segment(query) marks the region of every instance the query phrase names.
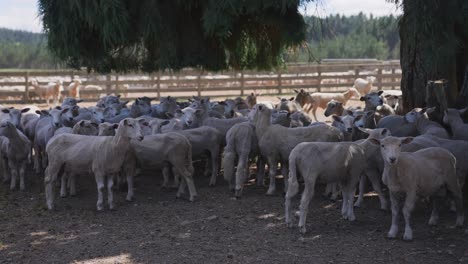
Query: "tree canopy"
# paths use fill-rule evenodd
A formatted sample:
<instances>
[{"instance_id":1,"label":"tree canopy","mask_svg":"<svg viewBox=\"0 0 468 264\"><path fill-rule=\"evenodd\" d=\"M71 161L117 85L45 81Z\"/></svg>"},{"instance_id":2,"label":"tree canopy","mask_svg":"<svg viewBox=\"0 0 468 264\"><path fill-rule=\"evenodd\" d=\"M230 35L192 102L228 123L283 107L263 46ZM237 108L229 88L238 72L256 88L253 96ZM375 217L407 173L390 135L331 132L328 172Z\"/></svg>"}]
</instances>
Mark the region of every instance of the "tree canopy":
<instances>
[{"instance_id":1,"label":"tree canopy","mask_svg":"<svg viewBox=\"0 0 468 264\"><path fill-rule=\"evenodd\" d=\"M281 64L280 55L284 49L302 43L305 38L306 25L302 16L298 10L301 5L312 0L175 0L171 1L155 0L59 0L39 0L39 12L42 18L44 30L48 37L48 45L52 53L72 67L87 67L101 72L137 70L152 71L169 68L178 69L185 67L201 67L211 70L220 70L228 67L241 68L271 68Z\"/></svg>"}]
</instances>

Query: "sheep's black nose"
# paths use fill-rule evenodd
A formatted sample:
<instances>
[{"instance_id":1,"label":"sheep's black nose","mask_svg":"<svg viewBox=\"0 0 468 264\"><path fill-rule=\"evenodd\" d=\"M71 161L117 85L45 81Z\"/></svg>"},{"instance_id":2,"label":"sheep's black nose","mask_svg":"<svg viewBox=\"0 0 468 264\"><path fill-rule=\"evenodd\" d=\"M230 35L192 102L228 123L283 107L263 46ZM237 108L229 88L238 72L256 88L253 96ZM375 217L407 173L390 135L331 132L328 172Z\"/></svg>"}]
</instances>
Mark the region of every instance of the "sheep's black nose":
<instances>
[{"instance_id":1,"label":"sheep's black nose","mask_svg":"<svg viewBox=\"0 0 468 264\"><path fill-rule=\"evenodd\" d=\"M395 157L390 157L392 158L389 158L391 163L393 163L397 160L396 159Z\"/></svg>"},{"instance_id":2,"label":"sheep's black nose","mask_svg":"<svg viewBox=\"0 0 468 264\"><path fill-rule=\"evenodd\" d=\"M104 123L105 121L105 119L101 119L101 123Z\"/></svg>"},{"instance_id":3,"label":"sheep's black nose","mask_svg":"<svg viewBox=\"0 0 468 264\"><path fill-rule=\"evenodd\" d=\"M58 124L60 123L56 122L53 124L57 127L60 125Z\"/></svg>"}]
</instances>

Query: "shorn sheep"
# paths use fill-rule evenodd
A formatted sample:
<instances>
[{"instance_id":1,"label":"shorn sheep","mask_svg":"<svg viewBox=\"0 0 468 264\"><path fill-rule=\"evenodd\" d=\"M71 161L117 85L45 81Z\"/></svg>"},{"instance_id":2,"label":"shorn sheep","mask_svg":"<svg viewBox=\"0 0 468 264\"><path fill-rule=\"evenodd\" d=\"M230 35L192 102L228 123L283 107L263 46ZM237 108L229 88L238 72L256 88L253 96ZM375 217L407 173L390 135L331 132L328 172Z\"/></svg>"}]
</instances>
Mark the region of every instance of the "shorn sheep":
<instances>
[{"instance_id":1,"label":"shorn sheep","mask_svg":"<svg viewBox=\"0 0 468 264\"><path fill-rule=\"evenodd\" d=\"M313 142L311 143L300 143L292 150L289 159L289 182L286 195L285 206L285 218L287 226L292 228L292 214L291 199L297 194L299 187L297 179L299 175L303 177L305 186L302 195L300 205L299 231L304 234L307 230L305 225L309 204L314 194L315 184L318 179L326 183L340 183L342 190L343 201L341 213L344 219L351 221L355 220L353 201L356 185L361 175L364 171L366 167L366 159L364 151L360 146L354 143L344 142Z\"/></svg>"},{"instance_id":2,"label":"shorn sheep","mask_svg":"<svg viewBox=\"0 0 468 264\"><path fill-rule=\"evenodd\" d=\"M377 78L373 76L369 76L365 78L367 79L357 78L354 82L354 86L352 86L362 94L366 94L370 93L373 87L374 86L372 86L376 79Z\"/></svg>"},{"instance_id":3,"label":"shorn sheep","mask_svg":"<svg viewBox=\"0 0 468 264\"><path fill-rule=\"evenodd\" d=\"M98 194L97 209L99 211L103 210L103 192L105 185L105 181L107 176L108 202L110 209L114 209L113 192L114 177L118 175L122 168L127 155L131 148L130 143L130 139L143 140L138 120L124 119L119 124L114 137L107 136L90 136L70 134L61 134L51 139L46 148L49 160L44 177L47 206L50 211L54 208L54 199L53 184L61 171L68 176L72 177L76 175L91 173L94 175L97 185ZM129 191L134 187L129 185ZM133 175L127 175L127 177L133 177Z\"/></svg>"},{"instance_id":4,"label":"shorn sheep","mask_svg":"<svg viewBox=\"0 0 468 264\"><path fill-rule=\"evenodd\" d=\"M374 144L379 145L385 165L382 181L388 186L390 195L392 214L392 222L391 227L387 235L390 238L395 238L398 232L398 220L400 208L400 202L401 194L405 195L403 210L402 209L405 222L404 240L413 240L413 233L410 223L411 214L414 208L417 196L431 197L433 205L432 212L429 222L430 225L436 225L439 217L438 212L439 196L443 194L442 190L447 189L452 195L455 201L457 213L456 226L462 226L464 221L462 192L456 176L456 159L450 152L442 148L436 147L426 148L412 153L401 151L402 145L409 143L414 139L410 137L406 138L387 137L381 140L375 139L369 139Z\"/></svg>"}]
</instances>

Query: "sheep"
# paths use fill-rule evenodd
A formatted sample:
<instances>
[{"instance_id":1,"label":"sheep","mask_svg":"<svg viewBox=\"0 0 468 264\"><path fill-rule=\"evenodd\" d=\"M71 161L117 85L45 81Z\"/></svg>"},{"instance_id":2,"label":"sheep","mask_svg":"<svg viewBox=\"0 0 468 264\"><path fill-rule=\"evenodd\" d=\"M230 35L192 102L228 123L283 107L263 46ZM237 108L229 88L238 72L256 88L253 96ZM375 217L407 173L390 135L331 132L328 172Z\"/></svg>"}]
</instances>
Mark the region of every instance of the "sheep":
<instances>
[{"instance_id":1,"label":"sheep","mask_svg":"<svg viewBox=\"0 0 468 264\"><path fill-rule=\"evenodd\" d=\"M449 135L447 131L438 123L430 120L429 119L426 113L430 113L434 111L435 110L434 106L433 108L424 108L420 111L418 112L414 112L416 118L415 119L413 118L409 119L411 124L413 121L417 130L420 135L429 135L436 136L442 138L449 139Z\"/></svg>"},{"instance_id":2,"label":"sheep","mask_svg":"<svg viewBox=\"0 0 468 264\"><path fill-rule=\"evenodd\" d=\"M272 111L271 116L271 124L284 126L285 127L290 127L295 126L293 121L293 125L291 125L291 113L288 112L283 110L279 111L275 109L275 110Z\"/></svg>"},{"instance_id":3,"label":"sheep","mask_svg":"<svg viewBox=\"0 0 468 264\"><path fill-rule=\"evenodd\" d=\"M405 229L403 237L404 240L413 240L413 233L410 224L410 217L415 205L417 195L431 197L433 201L433 207L431 216L429 220L429 225L436 225L438 221L438 196L442 194L441 189L447 189L454 196L457 211L456 226L462 226L464 221L463 206L463 198L456 174L456 158L448 151L442 148L434 147L423 149L412 153L406 152L401 152L401 146L412 141L412 137L402 138L398 138L389 136L381 140L375 139L369 139L373 144L380 145L381 154L384 160L385 167L382 180L389 187L392 212L392 222L391 227L387 235L388 238L395 238L398 231L398 219L400 207L399 202L400 194L405 194L405 199L403 209L403 213L405 221Z\"/></svg>"},{"instance_id":4,"label":"sheep","mask_svg":"<svg viewBox=\"0 0 468 264\"><path fill-rule=\"evenodd\" d=\"M312 122L312 120L308 115L301 111L298 111L293 113L289 115L290 122L290 126L288 127L298 127L309 126Z\"/></svg>"},{"instance_id":5,"label":"sheep","mask_svg":"<svg viewBox=\"0 0 468 264\"><path fill-rule=\"evenodd\" d=\"M82 83L80 79L74 78L71 83L67 86L68 96L69 96L73 98L80 98L80 87Z\"/></svg>"},{"instance_id":6,"label":"sheep","mask_svg":"<svg viewBox=\"0 0 468 264\"><path fill-rule=\"evenodd\" d=\"M384 117L378 121L377 128L386 128L390 130L393 136L401 137L412 136L417 136L418 132L415 123L417 113L422 109L415 108L404 116L399 116L393 115Z\"/></svg>"},{"instance_id":7,"label":"sheep","mask_svg":"<svg viewBox=\"0 0 468 264\"><path fill-rule=\"evenodd\" d=\"M22 131L23 131L23 128L21 122L22 114L27 112L31 109L30 108L26 108L20 109L22 110L12 108L8 109L9 108L5 108L0 110L3 114L5 114L0 117L0 121L7 120L11 123L18 129Z\"/></svg>"},{"instance_id":8,"label":"sheep","mask_svg":"<svg viewBox=\"0 0 468 264\"><path fill-rule=\"evenodd\" d=\"M302 107L295 101L294 97L288 98L290 99L282 98L278 97L279 100L280 98L280 102L276 108L281 111L286 111L289 113L293 113L298 111L302 111Z\"/></svg>"},{"instance_id":9,"label":"sheep","mask_svg":"<svg viewBox=\"0 0 468 264\"><path fill-rule=\"evenodd\" d=\"M68 134L72 134L73 132L73 128L69 127L62 127L58 128L58 129L54 131L54 136L67 133Z\"/></svg>"},{"instance_id":10,"label":"sheep","mask_svg":"<svg viewBox=\"0 0 468 264\"><path fill-rule=\"evenodd\" d=\"M309 205L314 193L315 184L318 179L328 183L341 183L343 202L341 212L343 218L353 222L355 218L353 207L353 199L356 186L360 176L364 171L366 167L366 157L364 151L358 144L346 142L309 142L298 144L291 152L289 156L289 177L287 190L285 200L285 220L288 227L292 227L292 214L291 199L297 194L299 187L297 179L299 173L303 178L305 187L301 198L300 209L299 229L301 233L306 233L306 228L305 224Z\"/></svg>"},{"instance_id":11,"label":"sheep","mask_svg":"<svg viewBox=\"0 0 468 264\"><path fill-rule=\"evenodd\" d=\"M338 129L343 135L343 140L346 141L352 141L354 122L354 117L352 116L352 112L350 112L343 116L332 115L333 120L332 126Z\"/></svg>"},{"instance_id":12,"label":"sheep","mask_svg":"<svg viewBox=\"0 0 468 264\"><path fill-rule=\"evenodd\" d=\"M96 104L96 107L106 108L112 104L118 104L120 103L120 99L121 95L106 95L108 96L101 97Z\"/></svg>"},{"instance_id":13,"label":"sheep","mask_svg":"<svg viewBox=\"0 0 468 264\"><path fill-rule=\"evenodd\" d=\"M345 110L342 102L339 102L333 99L332 100L328 102L325 109L324 114L325 117L328 117L334 114L338 116L342 116Z\"/></svg>"},{"instance_id":14,"label":"sheep","mask_svg":"<svg viewBox=\"0 0 468 264\"><path fill-rule=\"evenodd\" d=\"M113 136L115 135L115 131L118 127L118 124L113 124L105 122L106 123L100 123L98 127L98 135L101 136Z\"/></svg>"},{"instance_id":15,"label":"sheep","mask_svg":"<svg viewBox=\"0 0 468 264\"><path fill-rule=\"evenodd\" d=\"M34 137L33 144L35 155L34 166L38 175L41 171L41 166L45 167L45 164L47 164L47 157L45 154L46 145L53 136L55 131L62 126L62 115L68 111L68 108L63 109L60 107L56 107L48 112L49 115L47 117L39 119L36 124Z\"/></svg>"},{"instance_id":16,"label":"sheep","mask_svg":"<svg viewBox=\"0 0 468 264\"><path fill-rule=\"evenodd\" d=\"M367 94L371 91L373 87L372 86L376 79L377 78L373 76L369 76L365 78L367 79L357 78L354 82L354 86L352 86L362 94Z\"/></svg>"},{"instance_id":17,"label":"sheep","mask_svg":"<svg viewBox=\"0 0 468 264\"><path fill-rule=\"evenodd\" d=\"M95 85L85 85L82 90L85 91L91 91L94 93L86 93L80 94L80 98L85 98L90 99L99 98L101 94L98 92L104 92L104 90L102 87Z\"/></svg>"},{"instance_id":18,"label":"sheep","mask_svg":"<svg viewBox=\"0 0 468 264\"><path fill-rule=\"evenodd\" d=\"M259 152L258 146L258 142L256 137L254 125L248 122L236 124L226 133L226 146L224 149L223 162L224 174L224 178L229 184L229 188L235 192L235 197L239 199L242 194L243 186L249 175L249 158L253 158L257 156ZM262 160L259 156L257 164L257 186L263 186L264 165ZM237 158L237 169L235 170L236 165L235 162Z\"/></svg>"},{"instance_id":19,"label":"sheep","mask_svg":"<svg viewBox=\"0 0 468 264\"><path fill-rule=\"evenodd\" d=\"M444 112L443 123L449 125L451 129L452 133L452 139L461 140L468 140L468 124L463 123L463 121L460 115L461 112L465 112L465 109L461 110L453 109L449 109Z\"/></svg>"},{"instance_id":20,"label":"sheep","mask_svg":"<svg viewBox=\"0 0 468 264\"><path fill-rule=\"evenodd\" d=\"M187 125L190 124L188 128L195 128L201 126L207 126L215 128L220 132L223 138L223 141L228 130L234 125L238 123L244 122L248 121L246 117L241 117L226 119L221 119L209 117L207 112L201 109L196 110L190 113L190 111L184 112L184 119Z\"/></svg>"},{"instance_id":21,"label":"sheep","mask_svg":"<svg viewBox=\"0 0 468 264\"><path fill-rule=\"evenodd\" d=\"M359 92L355 89L353 88L349 88L348 90L342 93L315 93L311 94L312 102L310 107L306 109L305 108L305 112L310 112L311 109L316 122L318 120L316 116L316 112L319 107L324 109L327 107L327 103L332 100L343 103L343 107L352 96L359 98L361 97Z\"/></svg>"},{"instance_id":22,"label":"sheep","mask_svg":"<svg viewBox=\"0 0 468 264\"><path fill-rule=\"evenodd\" d=\"M74 98L75 97L66 97L63 101L61 106L63 107L67 106L71 107L78 106L77 104L83 102L83 100Z\"/></svg>"},{"instance_id":23,"label":"sheep","mask_svg":"<svg viewBox=\"0 0 468 264\"><path fill-rule=\"evenodd\" d=\"M319 125L300 128L287 128L277 125L271 125L271 110L263 105L258 105L254 108L253 121L261 155L266 158L269 166L270 185L267 194L271 195L275 193L276 189L275 179L278 162L282 163L282 173L285 180L285 188L287 183L287 160L292 149L298 144L302 142L322 142L326 141L333 142L342 140L342 135L336 128L325 125Z\"/></svg>"},{"instance_id":24,"label":"sheep","mask_svg":"<svg viewBox=\"0 0 468 264\"><path fill-rule=\"evenodd\" d=\"M180 130L172 131L182 135L186 137L190 143L192 147L192 160L203 158L208 152L209 156L209 160L206 165L211 165L211 168L207 167L205 170L205 175L209 175L211 171L211 176L209 186L214 186L219 172L219 161L220 153L223 141L222 135L214 128L206 126L202 126L197 128L184 130ZM153 126L153 134L159 133L158 129ZM167 187L168 182L166 179L163 187Z\"/></svg>"},{"instance_id":25,"label":"sheep","mask_svg":"<svg viewBox=\"0 0 468 264\"><path fill-rule=\"evenodd\" d=\"M384 91L382 94L383 97L388 105L393 108L396 114L401 115L403 114L402 95L402 94L401 90L382 90Z\"/></svg>"},{"instance_id":26,"label":"sheep","mask_svg":"<svg viewBox=\"0 0 468 264\"><path fill-rule=\"evenodd\" d=\"M57 106L61 96L61 92L63 91L63 87L62 82L61 80L54 82L50 83L46 86L39 85L37 79L36 81L35 79L31 81L31 84L34 88L35 93L39 96L40 99L46 99L46 102L49 107L49 101L52 96L54 103L55 106Z\"/></svg>"},{"instance_id":27,"label":"sheep","mask_svg":"<svg viewBox=\"0 0 468 264\"><path fill-rule=\"evenodd\" d=\"M172 167L172 171L176 179L181 178L182 180L177 193L176 196L179 197L183 194L186 184L188 186L190 201L194 201L197 194L192 176L193 172L192 159L192 148L187 138L178 133L171 132L164 134L159 134L146 136L144 140L140 141L131 140L131 143L134 154L138 163L144 168L163 168L163 174L165 181L169 176L169 171Z\"/></svg>"},{"instance_id":28,"label":"sheep","mask_svg":"<svg viewBox=\"0 0 468 264\"><path fill-rule=\"evenodd\" d=\"M364 109L365 111L376 110L377 106L382 105L384 104L384 100L382 96L383 91L379 91L377 92L373 92L365 94L365 96L360 97L360 101L364 101L365 103L365 107Z\"/></svg>"},{"instance_id":29,"label":"sheep","mask_svg":"<svg viewBox=\"0 0 468 264\"><path fill-rule=\"evenodd\" d=\"M78 110L79 114L73 118L73 121L77 123L78 122L84 120L89 120L96 123L101 123L105 122L104 111L105 113L105 108L97 107L89 107L87 108L79 108Z\"/></svg>"},{"instance_id":30,"label":"sheep","mask_svg":"<svg viewBox=\"0 0 468 264\"><path fill-rule=\"evenodd\" d=\"M246 100L246 104L247 104L249 109L252 109L257 103L257 96L256 94L252 92L251 94L247 96Z\"/></svg>"},{"instance_id":31,"label":"sheep","mask_svg":"<svg viewBox=\"0 0 468 264\"><path fill-rule=\"evenodd\" d=\"M56 136L47 144L46 151L49 157L49 161L45 173L44 184L45 182L46 203L49 210L52 210L54 206L54 195L52 186L57 178L59 172L63 170L63 174L73 177L80 174L93 173L96 180L98 192L97 211L103 211L103 191L105 184L105 180L107 175L108 200L109 208L114 210L113 195L113 177L120 172L127 155L131 149L130 140L134 139L140 142L143 138L138 121L130 119L124 119L119 124L114 137L98 136L89 136L70 134L64 134ZM128 180L128 185L129 193L127 196L127 201L133 190L132 180ZM133 175L127 175L127 179L133 177Z\"/></svg>"},{"instance_id":32,"label":"sheep","mask_svg":"<svg viewBox=\"0 0 468 264\"><path fill-rule=\"evenodd\" d=\"M25 188L25 182L24 182L26 166L29 157L31 153L31 143L27 137L19 130L18 130L14 124L7 120L0 121L0 129L1 143L0 147L1 157L5 162L4 167L4 181L7 181L11 174L10 187L11 190L15 190L18 174L20 178L20 189L22 192Z\"/></svg>"},{"instance_id":33,"label":"sheep","mask_svg":"<svg viewBox=\"0 0 468 264\"><path fill-rule=\"evenodd\" d=\"M100 126L96 123L91 121L86 120L82 120L73 126L72 132L73 134L86 135L93 136L97 136L99 131L98 126Z\"/></svg>"},{"instance_id":34,"label":"sheep","mask_svg":"<svg viewBox=\"0 0 468 264\"><path fill-rule=\"evenodd\" d=\"M176 110L179 108L176 102L176 98L174 97L168 96L160 99L160 104L154 105L151 106L152 111L151 112L151 116L159 118L166 119L170 118L174 116Z\"/></svg>"},{"instance_id":35,"label":"sheep","mask_svg":"<svg viewBox=\"0 0 468 264\"><path fill-rule=\"evenodd\" d=\"M133 104L131 106L130 111L130 115L132 118L136 118L143 115L151 115L151 110L152 112L151 105L151 101L156 99L154 98L150 98L145 96L143 97L137 98Z\"/></svg>"},{"instance_id":36,"label":"sheep","mask_svg":"<svg viewBox=\"0 0 468 264\"><path fill-rule=\"evenodd\" d=\"M225 117L227 118L231 118L235 116L236 114L240 114L242 116L249 111L249 107L245 101L242 98L238 97L234 99L228 99L224 101L225 106L224 113Z\"/></svg>"},{"instance_id":37,"label":"sheep","mask_svg":"<svg viewBox=\"0 0 468 264\"><path fill-rule=\"evenodd\" d=\"M376 108L376 113L378 113L380 117L390 116L391 115L395 115L395 110L389 105L385 103L381 105L378 105Z\"/></svg>"},{"instance_id":38,"label":"sheep","mask_svg":"<svg viewBox=\"0 0 468 264\"><path fill-rule=\"evenodd\" d=\"M306 92L303 88L299 91L295 90L293 91L297 94L296 95L295 101L303 108L305 108L306 105L309 104L313 103L313 99L311 97L310 93ZM310 109L310 106L309 107Z\"/></svg>"}]
</instances>

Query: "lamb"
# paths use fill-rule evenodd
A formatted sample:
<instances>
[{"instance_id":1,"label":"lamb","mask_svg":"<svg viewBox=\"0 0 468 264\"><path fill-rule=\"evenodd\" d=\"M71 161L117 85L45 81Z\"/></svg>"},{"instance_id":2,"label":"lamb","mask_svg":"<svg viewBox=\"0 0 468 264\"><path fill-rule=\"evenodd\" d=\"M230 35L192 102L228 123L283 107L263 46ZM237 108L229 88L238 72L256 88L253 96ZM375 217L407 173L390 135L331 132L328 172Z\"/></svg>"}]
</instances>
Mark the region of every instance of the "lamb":
<instances>
[{"instance_id":1,"label":"lamb","mask_svg":"<svg viewBox=\"0 0 468 264\"><path fill-rule=\"evenodd\" d=\"M1 140L0 151L2 160L5 161L4 168L4 181L8 181L11 174L10 189L15 190L18 174L20 178L20 189L22 192L25 188L25 182L24 182L26 166L29 157L31 153L31 143L28 138L9 121L5 120L0 122L0 132Z\"/></svg>"},{"instance_id":2,"label":"lamb","mask_svg":"<svg viewBox=\"0 0 468 264\"><path fill-rule=\"evenodd\" d=\"M294 97L289 98L291 99L281 98L278 97L278 99L280 99L280 103L278 104L277 109L281 111L286 111L289 113L293 113L298 111L302 111L302 107L294 100Z\"/></svg>"},{"instance_id":3,"label":"lamb","mask_svg":"<svg viewBox=\"0 0 468 264\"><path fill-rule=\"evenodd\" d=\"M73 98L80 98L80 87L82 83L80 79L74 78L67 88L68 93L68 97L69 96Z\"/></svg>"},{"instance_id":4,"label":"lamb","mask_svg":"<svg viewBox=\"0 0 468 264\"><path fill-rule=\"evenodd\" d=\"M45 172L45 189L47 206L50 211L54 206L54 201L53 184L57 178L59 172L63 170L64 174L70 177L81 174L92 173L96 180L98 192L97 210L100 211L104 209L103 204L103 190L105 185L106 175L107 177L108 199L109 208L114 210L113 195L113 179L122 169L128 153L131 149L130 140L134 139L140 142L144 138L141 134L139 122L131 119L125 119L120 122L114 137L98 136L89 136L70 134L63 134L53 138L47 145L46 150L49 157L49 162ZM127 201L133 193L132 179L133 175L127 174L129 192L127 196Z\"/></svg>"},{"instance_id":5,"label":"lamb","mask_svg":"<svg viewBox=\"0 0 468 264\"><path fill-rule=\"evenodd\" d=\"M334 121L333 120L332 126L337 128L343 135L343 140L346 141L352 141L353 133L354 121L354 117L351 115L353 114L350 110L346 115L342 116L333 115L332 117Z\"/></svg>"},{"instance_id":6,"label":"lamb","mask_svg":"<svg viewBox=\"0 0 468 264\"><path fill-rule=\"evenodd\" d=\"M312 101L311 105L312 109L310 107L306 109L305 108L305 112L310 112L311 109L313 114L313 115L316 121L318 121L317 117L316 116L316 112L319 107L324 109L327 107L327 103L333 100L340 102L344 105L346 105L347 101L353 96L359 98L361 97L359 92L355 89L351 88L346 91L342 93L315 93L311 94Z\"/></svg>"},{"instance_id":7,"label":"lamb","mask_svg":"<svg viewBox=\"0 0 468 264\"><path fill-rule=\"evenodd\" d=\"M224 178L229 184L230 189L235 191L235 197L239 199L242 194L243 186L249 175L249 158L253 158L257 156L259 152L257 139L256 137L254 125L248 122L236 124L226 133L226 146L224 150L223 160ZM264 165L262 160L259 156L258 162L257 181L257 186L263 186ZM235 162L237 159L237 169L235 169L236 165Z\"/></svg>"},{"instance_id":8,"label":"lamb","mask_svg":"<svg viewBox=\"0 0 468 264\"><path fill-rule=\"evenodd\" d=\"M251 94L247 96L246 100L246 104L247 104L249 109L252 109L257 103L257 96L256 94L252 92Z\"/></svg>"},{"instance_id":9,"label":"lamb","mask_svg":"<svg viewBox=\"0 0 468 264\"><path fill-rule=\"evenodd\" d=\"M287 163L291 150L298 144L302 142L336 142L342 140L342 135L336 128L325 125L318 125L306 127L292 128L288 128L271 124L271 110L263 105L258 105L254 108L253 121L261 155L266 158L269 166L270 185L267 194L271 195L275 193L276 189L275 179L278 162L282 163L282 173L285 180L285 187L287 183Z\"/></svg>"},{"instance_id":10,"label":"lamb","mask_svg":"<svg viewBox=\"0 0 468 264\"><path fill-rule=\"evenodd\" d=\"M357 78L354 82L354 88L359 91L359 93L363 94L367 94L371 91L373 87L372 86L376 79L377 78L373 76L369 76L365 78L367 79Z\"/></svg>"},{"instance_id":11,"label":"lamb","mask_svg":"<svg viewBox=\"0 0 468 264\"><path fill-rule=\"evenodd\" d=\"M443 122L446 124L450 126L452 133L452 139L461 140L468 140L468 124L465 124L460 116L460 113L465 111L465 109L461 110L453 109L449 109L444 112Z\"/></svg>"},{"instance_id":12,"label":"lamb","mask_svg":"<svg viewBox=\"0 0 468 264\"><path fill-rule=\"evenodd\" d=\"M172 167L172 171L176 179L181 178L182 180L177 193L177 197L181 197L187 184L190 196L189 200L194 201L197 194L192 176L193 172L192 159L192 148L187 138L180 134L172 132L172 133L161 134L146 136L144 140L138 141L132 140L131 143L135 156L139 164L145 168L163 168L163 174L165 181L169 176L169 171ZM132 180L127 178L127 181Z\"/></svg>"},{"instance_id":13,"label":"lamb","mask_svg":"<svg viewBox=\"0 0 468 264\"><path fill-rule=\"evenodd\" d=\"M207 168L204 173L209 175L211 171L211 176L209 186L214 186L219 172L219 161L220 153L223 141L222 135L214 128L206 126L202 126L197 128L185 130L179 130L173 131L180 134L187 138L190 143L192 147L192 160L203 158L208 152L209 156L209 161L206 165L210 164L212 168ZM153 126L153 134L158 133L157 128ZM168 187L168 182L166 178L163 187Z\"/></svg>"},{"instance_id":14,"label":"lamb","mask_svg":"<svg viewBox=\"0 0 468 264\"><path fill-rule=\"evenodd\" d=\"M345 110L342 102L339 102L333 99L332 100L328 102L325 109L324 114L325 117L328 117L334 114L338 116L342 116Z\"/></svg>"},{"instance_id":15,"label":"lamb","mask_svg":"<svg viewBox=\"0 0 468 264\"><path fill-rule=\"evenodd\" d=\"M54 83L50 83L46 86L39 85L37 79L36 81L35 79L31 81L31 84L34 88L35 93L39 96L40 99L46 99L46 102L49 107L49 101L51 97L52 97L54 101L54 105L57 106L61 96L61 91L62 93L63 89L62 81L58 81Z\"/></svg>"},{"instance_id":16,"label":"lamb","mask_svg":"<svg viewBox=\"0 0 468 264\"><path fill-rule=\"evenodd\" d=\"M382 146L380 149L385 163L385 167L382 179L389 189L392 211L392 222L391 227L387 235L390 238L395 238L398 231L398 219L400 207L399 202L399 194L405 194L405 199L403 209L405 224L404 240L413 240L413 233L410 224L410 218L418 195L432 198L433 202L433 207L431 216L429 220L429 225L436 225L438 221L438 196L442 194L440 191L445 188L451 193L454 198L457 211L456 226L462 226L464 221L463 206L463 198L456 174L456 159L450 152L442 148L434 147L423 149L412 153L406 152L401 152L401 145L411 143L412 138L405 138L387 137L381 140L371 139L371 143Z\"/></svg>"},{"instance_id":17,"label":"lamb","mask_svg":"<svg viewBox=\"0 0 468 264\"><path fill-rule=\"evenodd\" d=\"M38 175L41 171L41 166L45 167L45 164L47 164L47 157L45 154L46 145L53 136L55 131L62 126L62 114L66 113L69 109L67 108L63 109L60 107L56 107L48 112L49 116L39 119L36 125L35 129L35 133L34 137L33 144L35 155L35 162L34 166Z\"/></svg>"},{"instance_id":18,"label":"lamb","mask_svg":"<svg viewBox=\"0 0 468 264\"><path fill-rule=\"evenodd\" d=\"M289 180L285 201L285 219L288 227L292 227L292 214L291 199L298 193L299 185L297 180L298 174L303 177L305 186L301 199L300 210L299 228L301 233L305 233L306 229L305 225L309 204L314 194L315 184L317 180L321 180L327 183L341 183L343 202L341 212L343 218L353 222L355 218L353 207L353 199L357 182L360 176L364 171L366 167L366 157L363 149L358 144L346 142L311 142L298 144L291 152L289 159Z\"/></svg>"}]
</instances>

